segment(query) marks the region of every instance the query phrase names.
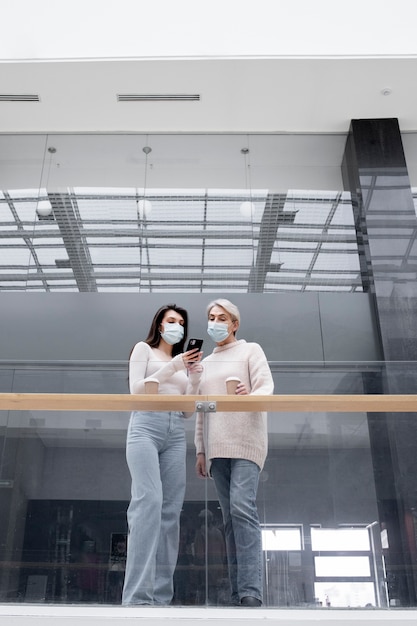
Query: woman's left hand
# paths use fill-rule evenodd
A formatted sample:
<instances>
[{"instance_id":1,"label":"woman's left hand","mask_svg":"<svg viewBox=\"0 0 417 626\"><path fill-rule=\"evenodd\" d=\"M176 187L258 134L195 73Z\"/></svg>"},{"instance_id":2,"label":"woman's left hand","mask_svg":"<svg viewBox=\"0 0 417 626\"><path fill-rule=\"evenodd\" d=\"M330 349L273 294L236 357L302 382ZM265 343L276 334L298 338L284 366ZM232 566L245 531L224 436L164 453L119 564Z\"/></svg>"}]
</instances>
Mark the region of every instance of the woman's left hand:
<instances>
[{"instance_id":1,"label":"woman's left hand","mask_svg":"<svg viewBox=\"0 0 417 626\"><path fill-rule=\"evenodd\" d=\"M237 395L249 395L249 392L246 387L244 383L243 384L242 382L237 385L235 393Z\"/></svg>"},{"instance_id":2,"label":"woman's left hand","mask_svg":"<svg viewBox=\"0 0 417 626\"><path fill-rule=\"evenodd\" d=\"M186 367L190 374L195 373L199 373L203 372L203 365L199 362L192 362L186 365Z\"/></svg>"}]
</instances>

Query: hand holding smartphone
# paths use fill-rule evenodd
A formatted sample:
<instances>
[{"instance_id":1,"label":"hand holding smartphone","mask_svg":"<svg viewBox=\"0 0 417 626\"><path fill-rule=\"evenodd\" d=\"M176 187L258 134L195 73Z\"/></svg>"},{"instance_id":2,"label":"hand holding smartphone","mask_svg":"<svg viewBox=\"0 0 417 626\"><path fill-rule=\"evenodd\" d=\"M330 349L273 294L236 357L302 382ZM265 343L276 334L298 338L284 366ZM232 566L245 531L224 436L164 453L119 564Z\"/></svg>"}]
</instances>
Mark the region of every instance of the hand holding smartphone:
<instances>
[{"instance_id":1,"label":"hand holding smartphone","mask_svg":"<svg viewBox=\"0 0 417 626\"><path fill-rule=\"evenodd\" d=\"M203 343L203 339L191 338L190 339L186 348L186 351L192 350L196 350L196 355L201 351Z\"/></svg>"}]
</instances>

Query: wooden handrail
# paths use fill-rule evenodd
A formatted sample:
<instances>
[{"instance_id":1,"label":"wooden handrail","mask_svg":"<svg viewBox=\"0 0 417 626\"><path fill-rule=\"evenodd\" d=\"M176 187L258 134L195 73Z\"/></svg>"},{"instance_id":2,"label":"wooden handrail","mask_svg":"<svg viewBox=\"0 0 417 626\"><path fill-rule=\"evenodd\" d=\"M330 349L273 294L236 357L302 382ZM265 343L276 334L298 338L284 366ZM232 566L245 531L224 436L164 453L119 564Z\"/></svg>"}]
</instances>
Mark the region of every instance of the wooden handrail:
<instances>
[{"instance_id":1,"label":"wooden handrail","mask_svg":"<svg viewBox=\"0 0 417 626\"><path fill-rule=\"evenodd\" d=\"M216 411L247 411L296 412L417 412L417 395L375 395L317 395L305 394L261 396L262 395L236 396L209 396L108 394L36 393L0 393L0 410L85 411L117 411L154 410L194 412L196 402L216 402Z\"/></svg>"}]
</instances>

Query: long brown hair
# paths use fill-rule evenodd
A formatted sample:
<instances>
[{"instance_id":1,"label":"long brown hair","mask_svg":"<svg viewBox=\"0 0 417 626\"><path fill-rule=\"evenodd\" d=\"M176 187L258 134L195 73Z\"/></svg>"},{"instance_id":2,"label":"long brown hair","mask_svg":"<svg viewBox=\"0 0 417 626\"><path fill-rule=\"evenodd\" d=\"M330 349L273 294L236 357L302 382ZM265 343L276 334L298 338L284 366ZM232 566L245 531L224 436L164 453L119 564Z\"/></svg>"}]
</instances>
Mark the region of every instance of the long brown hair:
<instances>
[{"instance_id":1,"label":"long brown hair","mask_svg":"<svg viewBox=\"0 0 417 626\"><path fill-rule=\"evenodd\" d=\"M156 313L152 321L147 337L145 341L150 347L154 348L158 347L161 340L160 331L160 325L164 316L167 311L172 310L176 312L184 318L184 335L182 340L178 343L173 345L172 355L173 357L183 352L185 343L187 338L188 326L188 314L185 309L174 304L165 304Z\"/></svg>"}]
</instances>

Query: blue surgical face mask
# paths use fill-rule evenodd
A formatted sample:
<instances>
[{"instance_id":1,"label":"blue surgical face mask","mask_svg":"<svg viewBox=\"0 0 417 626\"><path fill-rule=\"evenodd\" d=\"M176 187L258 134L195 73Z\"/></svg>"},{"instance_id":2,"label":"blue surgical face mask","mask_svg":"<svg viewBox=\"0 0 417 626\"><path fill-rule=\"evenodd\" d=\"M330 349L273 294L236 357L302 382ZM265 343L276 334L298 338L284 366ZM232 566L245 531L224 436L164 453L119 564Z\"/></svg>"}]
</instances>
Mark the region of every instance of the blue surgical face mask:
<instances>
[{"instance_id":1,"label":"blue surgical face mask","mask_svg":"<svg viewBox=\"0 0 417 626\"><path fill-rule=\"evenodd\" d=\"M184 335L184 328L181 324L177 323L163 323L164 331L165 332L161 332L161 336L164 340L164 341L170 345L173 345L178 343L183 339Z\"/></svg>"},{"instance_id":2,"label":"blue surgical face mask","mask_svg":"<svg viewBox=\"0 0 417 626\"><path fill-rule=\"evenodd\" d=\"M209 321L207 331L208 334L214 342L218 343L224 341L230 334L227 323Z\"/></svg>"}]
</instances>

